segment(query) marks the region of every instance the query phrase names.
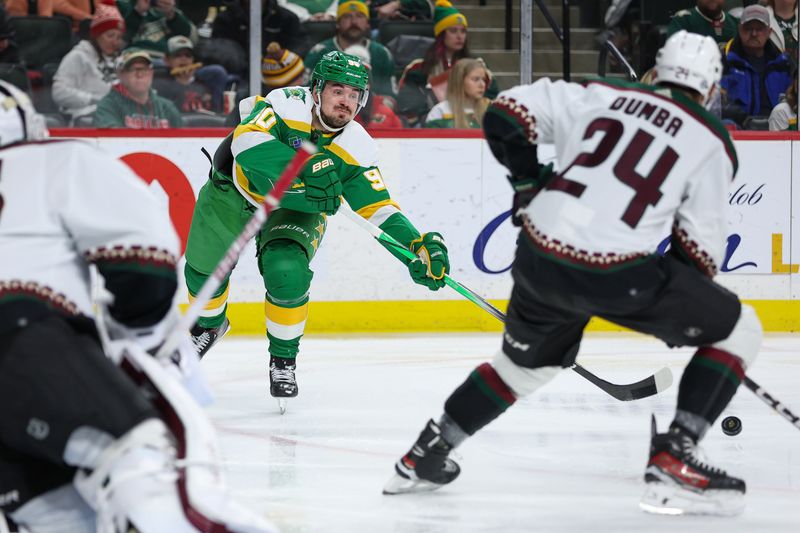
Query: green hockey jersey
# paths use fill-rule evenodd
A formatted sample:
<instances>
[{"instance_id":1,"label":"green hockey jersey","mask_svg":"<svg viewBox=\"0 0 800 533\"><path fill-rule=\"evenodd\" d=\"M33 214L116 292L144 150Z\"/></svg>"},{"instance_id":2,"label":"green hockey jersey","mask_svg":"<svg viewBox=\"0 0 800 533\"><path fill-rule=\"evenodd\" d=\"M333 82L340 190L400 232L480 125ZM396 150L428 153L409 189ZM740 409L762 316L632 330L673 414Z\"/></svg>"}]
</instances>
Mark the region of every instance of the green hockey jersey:
<instances>
[{"instance_id":1,"label":"green hockey jersey","mask_svg":"<svg viewBox=\"0 0 800 533\"><path fill-rule=\"evenodd\" d=\"M313 99L308 87L289 87L272 91L266 97L256 96L244 102L240 109L253 106L234 131L231 150L234 160L230 178L243 196L254 205L260 203L303 141L309 141L332 157L338 177L342 184L344 198L353 210L406 245L420 234L401 212L398 204L391 199L378 166L378 152L376 143L361 125L352 120L339 132L326 134L312 128ZM305 212L316 212L316 208L306 202L304 185L298 177L280 202L280 207ZM228 169L217 169L224 172Z\"/></svg>"}]
</instances>

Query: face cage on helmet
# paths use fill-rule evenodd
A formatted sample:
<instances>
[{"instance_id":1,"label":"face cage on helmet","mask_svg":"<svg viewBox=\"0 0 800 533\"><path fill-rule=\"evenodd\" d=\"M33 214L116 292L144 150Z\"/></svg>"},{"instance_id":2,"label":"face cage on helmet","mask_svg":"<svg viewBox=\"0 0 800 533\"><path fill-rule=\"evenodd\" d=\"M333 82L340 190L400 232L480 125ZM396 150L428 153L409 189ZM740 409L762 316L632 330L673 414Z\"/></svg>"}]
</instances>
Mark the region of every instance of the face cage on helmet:
<instances>
[{"instance_id":1,"label":"face cage on helmet","mask_svg":"<svg viewBox=\"0 0 800 533\"><path fill-rule=\"evenodd\" d=\"M357 115L359 111L365 107L367 103L369 95L369 89L367 88L361 89L353 85L348 84L337 81L333 81L336 83L358 89L360 92L360 96L358 106L355 115ZM314 91L319 95L321 104L321 95L328 80L322 78L318 78L314 83Z\"/></svg>"}]
</instances>

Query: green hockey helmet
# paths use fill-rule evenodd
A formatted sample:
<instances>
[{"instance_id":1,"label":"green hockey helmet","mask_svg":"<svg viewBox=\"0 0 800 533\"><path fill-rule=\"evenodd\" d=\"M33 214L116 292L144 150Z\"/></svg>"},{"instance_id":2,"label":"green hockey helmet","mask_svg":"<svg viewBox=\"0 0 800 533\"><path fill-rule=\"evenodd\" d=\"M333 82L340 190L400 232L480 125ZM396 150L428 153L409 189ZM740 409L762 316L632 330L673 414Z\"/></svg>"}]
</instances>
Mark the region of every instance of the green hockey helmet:
<instances>
[{"instance_id":1,"label":"green hockey helmet","mask_svg":"<svg viewBox=\"0 0 800 533\"><path fill-rule=\"evenodd\" d=\"M314 92L321 93L326 83L331 82L339 83L353 87L362 91L358 109L365 107L368 97L368 70L358 57L338 51L332 51L325 54L314 67L311 77L311 87Z\"/></svg>"}]
</instances>

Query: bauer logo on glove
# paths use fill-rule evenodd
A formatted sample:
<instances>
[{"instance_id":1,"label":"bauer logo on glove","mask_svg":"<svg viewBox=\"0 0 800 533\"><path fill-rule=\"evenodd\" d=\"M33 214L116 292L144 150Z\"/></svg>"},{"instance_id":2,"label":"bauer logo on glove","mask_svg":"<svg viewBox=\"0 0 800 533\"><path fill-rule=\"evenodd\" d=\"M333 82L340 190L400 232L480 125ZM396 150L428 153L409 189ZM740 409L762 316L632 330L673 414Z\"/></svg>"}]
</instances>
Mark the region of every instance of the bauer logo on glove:
<instances>
[{"instance_id":1,"label":"bauer logo on glove","mask_svg":"<svg viewBox=\"0 0 800 533\"><path fill-rule=\"evenodd\" d=\"M322 161L318 162L317 162L312 165L312 173L316 173L325 168L333 165L333 163L332 159L328 158Z\"/></svg>"}]
</instances>

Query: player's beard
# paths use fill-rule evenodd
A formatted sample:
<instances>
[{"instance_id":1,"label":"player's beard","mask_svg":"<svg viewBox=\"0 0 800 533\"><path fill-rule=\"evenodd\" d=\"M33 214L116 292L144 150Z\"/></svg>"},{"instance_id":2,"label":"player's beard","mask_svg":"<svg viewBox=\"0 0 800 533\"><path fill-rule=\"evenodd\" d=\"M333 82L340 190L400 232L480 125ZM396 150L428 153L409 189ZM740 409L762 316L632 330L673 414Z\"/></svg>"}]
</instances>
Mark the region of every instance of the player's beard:
<instances>
[{"instance_id":1,"label":"player's beard","mask_svg":"<svg viewBox=\"0 0 800 533\"><path fill-rule=\"evenodd\" d=\"M338 114L332 116L325 113L324 111L320 110L320 113L325 124L334 128L339 128L343 127L351 121L354 117L349 116L345 118L340 119Z\"/></svg>"}]
</instances>

